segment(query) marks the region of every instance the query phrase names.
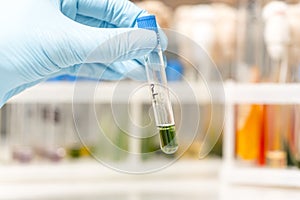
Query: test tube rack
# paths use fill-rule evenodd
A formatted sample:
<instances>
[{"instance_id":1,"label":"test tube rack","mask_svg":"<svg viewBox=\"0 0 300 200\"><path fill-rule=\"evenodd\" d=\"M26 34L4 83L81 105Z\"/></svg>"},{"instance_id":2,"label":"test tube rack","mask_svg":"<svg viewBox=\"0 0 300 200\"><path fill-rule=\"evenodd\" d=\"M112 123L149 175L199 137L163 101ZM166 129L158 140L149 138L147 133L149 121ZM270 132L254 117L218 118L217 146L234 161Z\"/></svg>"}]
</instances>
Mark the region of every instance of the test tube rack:
<instances>
[{"instance_id":1,"label":"test tube rack","mask_svg":"<svg viewBox=\"0 0 300 200\"><path fill-rule=\"evenodd\" d=\"M284 105L293 104L300 104L300 84L294 83L283 84L275 83L240 83L228 82L225 84L226 104L226 119L224 131L224 135L223 156L224 154L223 163L222 176L225 181L233 184L254 185L265 186L288 187L300 187L300 173L299 169L290 168L282 169L273 169L265 167L253 167L241 165L236 161L235 154L235 105L242 104L280 104Z\"/></svg>"}]
</instances>

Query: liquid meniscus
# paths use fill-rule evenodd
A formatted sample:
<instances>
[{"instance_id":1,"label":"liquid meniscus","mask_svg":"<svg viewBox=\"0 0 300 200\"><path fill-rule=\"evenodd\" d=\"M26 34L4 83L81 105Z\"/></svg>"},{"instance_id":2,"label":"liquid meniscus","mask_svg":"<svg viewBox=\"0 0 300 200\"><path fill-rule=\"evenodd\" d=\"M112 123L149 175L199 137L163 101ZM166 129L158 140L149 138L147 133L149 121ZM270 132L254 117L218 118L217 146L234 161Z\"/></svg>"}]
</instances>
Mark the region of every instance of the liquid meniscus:
<instances>
[{"instance_id":1,"label":"liquid meniscus","mask_svg":"<svg viewBox=\"0 0 300 200\"><path fill-rule=\"evenodd\" d=\"M176 136L175 125L170 125L168 126L158 126L160 137L161 148L164 153L168 154L172 154L176 152L178 148L178 144L176 138Z\"/></svg>"}]
</instances>

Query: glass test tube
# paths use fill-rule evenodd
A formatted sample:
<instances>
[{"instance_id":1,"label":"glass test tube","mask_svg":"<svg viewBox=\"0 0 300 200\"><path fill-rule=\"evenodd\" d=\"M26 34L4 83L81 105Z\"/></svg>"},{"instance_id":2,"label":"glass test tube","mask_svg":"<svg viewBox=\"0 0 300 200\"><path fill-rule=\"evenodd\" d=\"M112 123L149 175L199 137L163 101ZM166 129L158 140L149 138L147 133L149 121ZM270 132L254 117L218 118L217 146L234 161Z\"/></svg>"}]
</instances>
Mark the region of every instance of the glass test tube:
<instances>
[{"instance_id":1,"label":"glass test tube","mask_svg":"<svg viewBox=\"0 0 300 200\"><path fill-rule=\"evenodd\" d=\"M156 20L154 15L147 16L141 17L137 19L138 28L141 28L155 31L157 33L158 43L156 48L150 53L145 57L146 69L147 77L150 88L152 98L152 102L156 124L160 134L160 143L162 151L167 154L172 154L176 152L178 148L176 137L174 117L169 94L169 90L167 86L167 81L163 56L163 52L161 48L159 35Z\"/></svg>"},{"instance_id":2,"label":"glass test tube","mask_svg":"<svg viewBox=\"0 0 300 200\"><path fill-rule=\"evenodd\" d=\"M28 163L32 161L34 157L34 153L33 148L31 143L30 132L30 122L32 119L32 114L33 114L29 107L29 104L21 103L11 104L11 110L10 131L11 131L10 136L11 141L12 145L12 153L13 159L19 162L24 163Z\"/></svg>"},{"instance_id":3,"label":"glass test tube","mask_svg":"<svg viewBox=\"0 0 300 200\"><path fill-rule=\"evenodd\" d=\"M288 114L287 106L279 105L265 105L265 114L264 125L264 129L266 136L266 166L274 168L285 168L287 164L287 155L284 146L284 141L286 133L284 133L288 131L288 121L290 120Z\"/></svg>"},{"instance_id":4,"label":"glass test tube","mask_svg":"<svg viewBox=\"0 0 300 200\"><path fill-rule=\"evenodd\" d=\"M43 145L40 152L43 157L50 160L51 161L55 162L59 161L63 159L65 155L65 149L61 146L63 146L64 135L62 133L62 109L61 105L49 103L51 104L47 104L43 105L42 109L43 129L42 134L43 141Z\"/></svg>"},{"instance_id":5,"label":"glass test tube","mask_svg":"<svg viewBox=\"0 0 300 200\"><path fill-rule=\"evenodd\" d=\"M290 143L294 160L295 160L297 167L300 168L300 107L299 105L295 105L294 108L294 121L295 119L294 124L294 131L290 136Z\"/></svg>"}]
</instances>

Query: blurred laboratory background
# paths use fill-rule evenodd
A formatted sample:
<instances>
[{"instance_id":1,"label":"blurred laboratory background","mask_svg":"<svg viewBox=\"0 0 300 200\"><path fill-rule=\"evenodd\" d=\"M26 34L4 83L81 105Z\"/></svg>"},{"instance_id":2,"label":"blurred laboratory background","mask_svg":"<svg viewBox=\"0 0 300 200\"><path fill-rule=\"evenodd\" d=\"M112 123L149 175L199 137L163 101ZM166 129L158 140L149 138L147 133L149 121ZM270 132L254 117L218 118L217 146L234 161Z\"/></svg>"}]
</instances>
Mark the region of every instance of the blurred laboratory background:
<instances>
[{"instance_id":1,"label":"blurred laboratory background","mask_svg":"<svg viewBox=\"0 0 300 200\"><path fill-rule=\"evenodd\" d=\"M130 200L149 199L165 200L174 199L285 199L300 199L300 1L295 0L142 0L133 2L155 15L160 26L165 32L169 40L166 70L176 124L179 148L175 154L167 155L160 150L159 136L154 121L150 94L147 86L139 87L143 83L125 79L119 82L100 81L65 75L54 78L27 90L11 99L0 111L0 199L126 199ZM85 94L86 88L95 89L92 98ZM135 169L148 173L132 174ZM74 94L75 89L80 91L75 98ZM187 84L192 96L186 88Z\"/></svg>"}]
</instances>

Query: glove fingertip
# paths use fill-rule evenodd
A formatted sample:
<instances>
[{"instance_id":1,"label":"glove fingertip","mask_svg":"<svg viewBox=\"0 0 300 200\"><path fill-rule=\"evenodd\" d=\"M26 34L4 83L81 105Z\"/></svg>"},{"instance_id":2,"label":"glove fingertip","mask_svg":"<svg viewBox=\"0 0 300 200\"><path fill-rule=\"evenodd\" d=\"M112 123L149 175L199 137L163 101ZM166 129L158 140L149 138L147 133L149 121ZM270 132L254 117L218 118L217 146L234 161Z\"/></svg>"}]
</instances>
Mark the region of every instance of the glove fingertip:
<instances>
[{"instance_id":1,"label":"glove fingertip","mask_svg":"<svg viewBox=\"0 0 300 200\"><path fill-rule=\"evenodd\" d=\"M157 45L157 36L155 32L150 30L142 29L136 29L136 30L132 32L132 37L135 40L133 44L135 48L132 49L138 49L145 50L149 52L153 50Z\"/></svg>"}]
</instances>

